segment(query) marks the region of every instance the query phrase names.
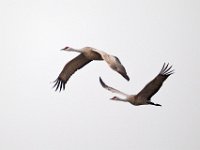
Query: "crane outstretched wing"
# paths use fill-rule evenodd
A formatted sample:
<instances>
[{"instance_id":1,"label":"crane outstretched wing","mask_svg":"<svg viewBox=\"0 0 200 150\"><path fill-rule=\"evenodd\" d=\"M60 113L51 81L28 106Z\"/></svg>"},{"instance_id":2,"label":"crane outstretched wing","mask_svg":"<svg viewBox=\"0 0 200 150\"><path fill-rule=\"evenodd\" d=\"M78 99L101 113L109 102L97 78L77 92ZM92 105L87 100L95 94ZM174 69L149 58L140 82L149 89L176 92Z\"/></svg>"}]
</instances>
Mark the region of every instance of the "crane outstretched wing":
<instances>
[{"instance_id":1,"label":"crane outstretched wing","mask_svg":"<svg viewBox=\"0 0 200 150\"><path fill-rule=\"evenodd\" d=\"M130 80L129 76L128 76L125 68L120 61L118 57L111 55L103 51L95 49L92 50L100 54L102 58L112 69L120 74L128 81Z\"/></svg>"},{"instance_id":2,"label":"crane outstretched wing","mask_svg":"<svg viewBox=\"0 0 200 150\"><path fill-rule=\"evenodd\" d=\"M170 75L174 73L174 70L171 70L172 66L169 66L169 63L167 64L164 63L162 68L159 74L151 81L136 95L140 97L144 97L149 100L150 100L152 96L158 92L161 87L163 83Z\"/></svg>"},{"instance_id":3,"label":"crane outstretched wing","mask_svg":"<svg viewBox=\"0 0 200 150\"><path fill-rule=\"evenodd\" d=\"M118 57L114 56L113 57L115 58L115 62L118 67L116 68L120 68L115 70L116 71L120 74L128 81L130 80L130 79L127 73L125 68L122 64Z\"/></svg>"},{"instance_id":4,"label":"crane outstretched wing","mask_svg":"<svg viewBox=\"0 0 200 150\"><path fill-rule=\"evenodd\" d=\"M91 60L87 59L82 53L70 61L66 64L56 80L54 81L55 83L53 87L57 88L55 90L56 92L59 88L60 91L65 89L65 85L71 76L73 74L79 69L86 65L87 64L93 60Z\"/></svg>"},{"instance_id":5,"label":"crane outstretched wing","mask_svg":"<svg viewBox=\"0 0 200 150\"><path fill-rule=\"evenodd\" d=\"M111 92L120 94L124 96L128 96L128 95L116 89L105 84L101 78L102 77L99 77L99 81L103 88L107 89L108 91L112 91Z\"/></svg>"}]
</instances>

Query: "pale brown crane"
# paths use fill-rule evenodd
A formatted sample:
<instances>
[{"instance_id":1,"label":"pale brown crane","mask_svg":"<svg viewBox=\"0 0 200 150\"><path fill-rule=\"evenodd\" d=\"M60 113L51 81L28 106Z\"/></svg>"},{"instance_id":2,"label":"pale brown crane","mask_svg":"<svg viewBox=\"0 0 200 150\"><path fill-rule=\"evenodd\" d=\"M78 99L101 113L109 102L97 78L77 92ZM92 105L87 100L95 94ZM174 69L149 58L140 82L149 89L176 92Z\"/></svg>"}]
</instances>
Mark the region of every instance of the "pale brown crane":
<instances>
[{"instance_id":1,"label":"pale brown crane","mask_svg":"<svg viewBox=\"0 0 200 150\"><path fill-rule=\"evenodd\" d=\"M81 53L76 57L70 61L66 64L56 80L54 81L55 83L53 87L56 87L56 92L59 88L60 91L65 89L65 85L69 79L72 75L74 73L79 69L81 68L90 62L94 60L105 60L110 67L115 71L122 75L125 79L129 81L129 76L128 76L124 66L122 65L120 61L117 57L106 53L106 52L98 50L94 48L90 47L86 47L79 49L75 49L70 47L66 47L61 50L68 51L72 51Z\"/></svg>"},{"instance_id":2,"label":"pale brown crane","mask_svg":"<svg viewBox=\"0 0 200 150\"><path fill-rule=\"evenodd\" d=\"M148 105L148 104L156 106L161 106L160 104L156 104L151 101L151 97L158 92L161 87L163 83L170 75L174 73L174 70L171 70L172 66L169 66L169 62L166 66L165 62L159 74L143 88L138 94L134 95L132 95L126 94L116 89L105 84L101 78L99 76L99 80L100 82L103 87L104 88L114 93L117 93L122 95L126 97L124 98L120 98L116 96L110 99L113 100L127 102L131 103L132 104L137 106L140 105Z\"/></svg>"}]
</instances>

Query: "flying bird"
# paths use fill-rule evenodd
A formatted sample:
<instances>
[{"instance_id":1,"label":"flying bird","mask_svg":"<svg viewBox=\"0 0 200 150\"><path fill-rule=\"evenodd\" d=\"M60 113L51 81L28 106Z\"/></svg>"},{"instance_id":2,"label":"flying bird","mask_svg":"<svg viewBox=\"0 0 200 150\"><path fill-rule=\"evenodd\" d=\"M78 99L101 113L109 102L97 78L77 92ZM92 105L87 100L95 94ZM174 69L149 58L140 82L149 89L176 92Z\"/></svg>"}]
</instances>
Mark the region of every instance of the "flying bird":
<instances>
[{"instance_id":1,"label":"flying bird","mask_svg":"<svg viewBox=\"0 0 200 150\"><path fill-rule=\"evenodd\" d=\"M56 80L54 81L55 83L53 87L55 87L55 91L57 91L59 88L60 92L62 89L65 90L65 85L71 76L79 69L80 69L89 63L94 60L102 60L106 61L110 68L122 75L125 79L129 81L129 76L128 76L124 66L122 65L120 61L117 57L106 53L106 52L90 47L86 47L79 49L75 49L70 47L66 47L61 50L68 51L72 51L80 53L77 57L74 58L66 64Z\"/></svg>"},{"instance_id":2,"label":"flying bird","mask_svg":"<svg viewBox=\"0 0 200 150\"><path fill-rule=\"evenodd\" d=\"M158 75L143 88L138 94L134 95L132 95L126 94L116 89L105 84L101 78L100 76L99 79L99 80L103 88L104 88L114 93L117 93L122 95L126 97L124 98L120 98L116 96L112 97L111 100L121 101L126 102L128 102L136 106L141 105L148 105L148 104L156 106L161 106L160 104L156 104L151 101L151 97L158 92L161 87L163 83L170 75L174 73L174 70L171 70L172 66L169 66L169 62L166 66L165 62L161 70Z\"/></svg>"}]
</instances>

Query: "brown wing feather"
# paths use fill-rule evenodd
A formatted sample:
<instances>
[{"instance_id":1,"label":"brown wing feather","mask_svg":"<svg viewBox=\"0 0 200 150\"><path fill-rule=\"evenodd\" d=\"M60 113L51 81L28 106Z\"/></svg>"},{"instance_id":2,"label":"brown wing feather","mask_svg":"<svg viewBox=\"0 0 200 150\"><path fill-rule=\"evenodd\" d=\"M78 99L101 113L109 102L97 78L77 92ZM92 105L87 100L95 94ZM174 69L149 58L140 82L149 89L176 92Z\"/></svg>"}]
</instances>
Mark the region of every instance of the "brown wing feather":
<instances>
[{"instance_id":1,"label":"brown wing feather","mask_svg":"<svg viewBox=\"0 0 200 150\"><path fill-rule=\"evenodd\" d=\"M117 62L118 62L119 70L115 70L119 73L128 81L130 80L129 76L128 76L125 68L120 61L118 57L114 56L115 57Z\"/></svg>"},{"instance_id":2,"label":"brown wing feather","mask_svg":"<svg viewBox=\"0 0 200 150\"><path fill-rule=\"evenodd\" d=\"M86 65L87 64L93 60L91 60L87 59L83 54L81 54L79 55L70 61L66 64L56 80L55 79L55 83L53 87L56 87L55 91L57 91L59 89L60 91L65 89L65 85L69 79L72 75L73 74L79 69Z\"/></svg>"},{"instance_id":3,"label":"brown wing feather","mask_svg":"<svg viewBox=\"0 0 200 150\"><path fill-rule=\"evenodd\" d=\"M166 66L165 62L159 74L151 81L136 95L140 97L144 97L148 100L150 100L152 96L158 92L161 87L163 83L168 77L169 76L174 73L173 71L175 70L169 70L173 67L172 66L168 67L169 65L168 63Z\"/></svg>"}]
</instances>

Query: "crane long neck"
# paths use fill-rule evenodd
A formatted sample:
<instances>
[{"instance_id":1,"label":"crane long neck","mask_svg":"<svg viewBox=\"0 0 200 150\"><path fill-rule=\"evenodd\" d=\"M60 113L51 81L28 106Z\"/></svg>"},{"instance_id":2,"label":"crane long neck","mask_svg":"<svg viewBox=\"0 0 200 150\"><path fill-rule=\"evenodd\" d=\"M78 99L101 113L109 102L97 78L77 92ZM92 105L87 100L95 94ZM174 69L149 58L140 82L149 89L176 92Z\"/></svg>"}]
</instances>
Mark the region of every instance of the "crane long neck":
<instances>
[{"instance_id":1,"label":"crane long neck","mask_svg":"<svg viewBox=\"0 0 200 150\"><path fill-rule=\"evenodd\" d=\"M129 102L125 99L120 98L117 100L124 102Z\"/></svg>"},{"instance_id":2,"label":"crane long neck","mask_svg":"<svg viewBox=\"0 0 200 150\"><path fill-rule=\"evenodd\" d=\"M82 53L82 50L80 49L68 48L67 51L71 51L75 52Z\"/></svg>"},{"instance_id":3,"label":"crane long neck","mask_svg":"<svg viewBox=\"0 0 200 150\"><path fill-rule=\"evenodd\" d=\"M124 102L129 102L127 101L129 100L125 99L115 96L116 97L111 98L111 100L121 101Z\"/></svg>"}]
</instances>

